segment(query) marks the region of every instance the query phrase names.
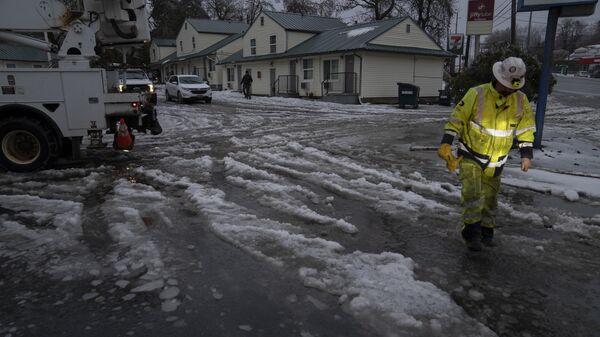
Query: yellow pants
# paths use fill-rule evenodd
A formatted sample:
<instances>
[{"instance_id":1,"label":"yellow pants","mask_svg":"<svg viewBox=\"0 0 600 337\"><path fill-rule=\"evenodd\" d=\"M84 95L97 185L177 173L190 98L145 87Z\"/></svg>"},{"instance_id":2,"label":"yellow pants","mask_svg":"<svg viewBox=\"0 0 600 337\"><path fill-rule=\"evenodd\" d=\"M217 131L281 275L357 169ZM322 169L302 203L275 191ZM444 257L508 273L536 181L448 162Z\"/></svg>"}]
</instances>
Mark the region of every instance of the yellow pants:
<instances>
[{"instance_id":1,"label":"yellow pants","mask_svg":"<svg viewBox=\"0 0 600 337\"><path fill-rule=\"evenodd\" d=\"M495 218L497 209L498 195L501 180L499 176L495 177L485 174L481 166L474 161L469 159L463 159L460 163L460 180L462 185L461 196L462 217L463 225L468 225L480 222L482 227L495 228Z\"/></svg>"}]
</instances>

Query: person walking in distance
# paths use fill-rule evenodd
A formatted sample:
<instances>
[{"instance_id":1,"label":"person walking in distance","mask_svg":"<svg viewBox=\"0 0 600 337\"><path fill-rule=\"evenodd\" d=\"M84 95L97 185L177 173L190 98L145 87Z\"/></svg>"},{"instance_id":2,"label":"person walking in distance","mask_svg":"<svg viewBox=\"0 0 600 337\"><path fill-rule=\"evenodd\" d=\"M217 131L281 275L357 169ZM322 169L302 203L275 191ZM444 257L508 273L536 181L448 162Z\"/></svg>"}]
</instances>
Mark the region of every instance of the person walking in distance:
<instances>
[{"instance_id":1,"label":"person walking in distance","mask_svg":"<svg viewBox=\"0 0 600 337\"><path fill-rule=\"evenodd\" d=\"M521 170L527 172L531 165L535 127L535 119L526 95L519 90L525 85L526 66L521 58L509 57L502 61L495 63L492 68L493 78L491 82L470 88L454 109L449 120L445 125L445 131L437 154L447 162L447 167L452 173L459 167L459 175L462 186L461 190L462 226L461 234L469 250L482 251L482 244L491 247L496 246L493 241L498 194L501 180L501 173L516 135L521 157ZM453 155L451 146L456 136L458 140L458 149L457 158Z\"/></svg>"},{"instance_id":2,"label":"person walking in distance","mask_svg":"<svg viewBox=\"0 0 600 337\"><path fill-rule=\"evenodd\" d=\"M251 87L253 80L248 70L247 70L242 78L241 83L243 89L244 97L247 99L251 99L251 92L250 94Z\"/></svg>"}]
</instances>

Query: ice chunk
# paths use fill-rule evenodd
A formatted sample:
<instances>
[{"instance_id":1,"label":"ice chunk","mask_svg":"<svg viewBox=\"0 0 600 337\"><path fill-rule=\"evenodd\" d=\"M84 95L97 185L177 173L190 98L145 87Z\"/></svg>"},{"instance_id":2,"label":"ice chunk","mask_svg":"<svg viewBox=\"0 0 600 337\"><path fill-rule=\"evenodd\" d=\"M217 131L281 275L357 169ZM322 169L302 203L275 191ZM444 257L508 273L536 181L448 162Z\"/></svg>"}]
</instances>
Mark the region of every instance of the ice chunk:
<instances>
[{"instance_id":1,"label":"ice chunk","mask_svg":"<svg viewBox=\"0 0 600 337\"><path fill-rule=\"evenodd\" d=\"M159 298L163 300L166 300L171 299L176 297L180 292L179 288L175 287L169 287L165 289L159 294Z\"/></svg>"},{"instance_id":2,"label":"ice chunk","mask_svg":"<svg viewBox=\"0 0 600 337\"><path fill-rule=\"evenodd\" d=\"M176 310L181 303L179 300L175 299L168 299L170 300L166 300L161 303L161 310L164 312L172 312Z\"/></svg>"},{"instance_id":3,"label":"ice chunk","mask_svg":"<svg viewBox=\"0 0 600 337\"><path fill-rule=\"evenodd\" d=\"M579 195L577 191L571 190L566 190L563 192L563 196L569 201L574 202L579 200Z\"/></svg>"},{"instance_id":4,"label":"ice chunk","mask_svg":"<svg viewBox=\"0 0 600 337\"><path fill-rule=\"evenodd\" d=\"M240 325L237 327L241 330L249 332L252 331L252 327L249 325Z\"/></svg>"},{"instance_id":5,"label":"ice chunk","mask_svg":"<svg viewBox=\"0 0 600 337\"><path fill-rule=\"evenodd\" d=\"M131 292L135 293L140 292L147 292L154 291L154 290L162 288L164 285L164 280L160 279L153 281L142 285L132 289Z\"/></svg>"}]
</instances>

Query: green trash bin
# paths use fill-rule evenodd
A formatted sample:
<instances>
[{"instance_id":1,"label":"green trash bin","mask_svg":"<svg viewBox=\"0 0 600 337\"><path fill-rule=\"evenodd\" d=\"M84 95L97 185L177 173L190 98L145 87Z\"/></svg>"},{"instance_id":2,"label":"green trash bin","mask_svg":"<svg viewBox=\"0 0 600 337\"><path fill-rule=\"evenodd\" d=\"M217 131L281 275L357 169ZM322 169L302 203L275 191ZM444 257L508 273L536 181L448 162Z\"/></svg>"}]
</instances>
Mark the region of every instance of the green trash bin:
<instances>
[{"instance_id":1,"label":"green trash bin","mask_svg":"<svg viewBox=\"0 0 600 337\"><path fill-rule=\"evenodd\" d=\"M412 84L406 83L397 82L398 88L398 101L399 107L404 108L408 105L414 108L418 108L418 102L420 87Z\"/></svg>"}]
</instances>

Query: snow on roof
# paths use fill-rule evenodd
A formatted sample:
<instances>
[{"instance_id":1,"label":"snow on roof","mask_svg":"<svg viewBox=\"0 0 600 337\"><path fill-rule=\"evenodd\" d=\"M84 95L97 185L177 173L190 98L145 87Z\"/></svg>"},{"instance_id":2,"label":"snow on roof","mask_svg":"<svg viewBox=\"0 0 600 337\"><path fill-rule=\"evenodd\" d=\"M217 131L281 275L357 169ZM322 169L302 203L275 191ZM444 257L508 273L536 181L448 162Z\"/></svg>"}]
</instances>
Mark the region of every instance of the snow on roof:
<instances>
[{"instance_id":1,"label":"snow on roof","mask_svg":"<svg viewBox=\"0 0 600 337\"><path fill-rule=\"evenodd\" d=\"M350 30L350 31L345 32L348 38L350 38L365 34L376 29L378 27L376 26L371 26L369 27L364 27Z\"/></svg>"}]
</instances>

